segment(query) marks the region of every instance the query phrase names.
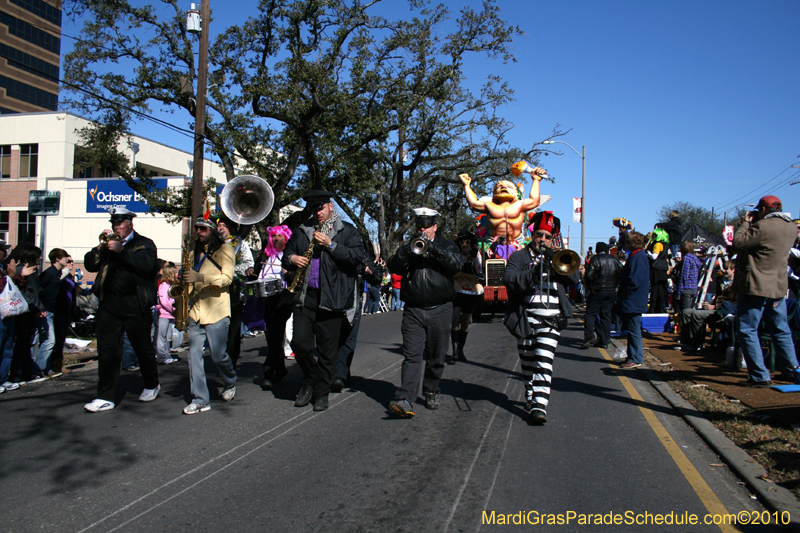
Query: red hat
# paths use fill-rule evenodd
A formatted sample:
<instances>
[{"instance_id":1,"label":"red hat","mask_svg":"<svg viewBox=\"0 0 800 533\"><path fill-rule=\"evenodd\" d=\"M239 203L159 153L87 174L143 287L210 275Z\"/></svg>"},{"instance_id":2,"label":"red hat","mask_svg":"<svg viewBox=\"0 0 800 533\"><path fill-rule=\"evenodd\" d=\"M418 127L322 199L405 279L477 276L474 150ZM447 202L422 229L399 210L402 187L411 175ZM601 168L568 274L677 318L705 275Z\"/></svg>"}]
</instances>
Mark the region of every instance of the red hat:
<instances>
[{"instance_id":1,"label":"red hat","mask_svg":"<svg viewBox=\"0 0 800 533\"><path fill-rule=\"evenodd\" d=\"M555 236L559 232L560 224L559 220L553 216L553 211L542 211L535 213L531 220L532 224L528 227L531 234L537 230L542 230L547 231Z\"/></svg>"},{"instance_id":2,"label":"red hat","mask_svg":"<svg viewBox=\"0 0 800 533\"><path fill-rule=\"evenodd\" d=\"M770 207L774 207L780 209L782 208L782 204L781 200L777 197L773 195L767 195L769 196L762 197L757 204L757 208L765 207L769 208Z\"/></svg>"}]
</instances>

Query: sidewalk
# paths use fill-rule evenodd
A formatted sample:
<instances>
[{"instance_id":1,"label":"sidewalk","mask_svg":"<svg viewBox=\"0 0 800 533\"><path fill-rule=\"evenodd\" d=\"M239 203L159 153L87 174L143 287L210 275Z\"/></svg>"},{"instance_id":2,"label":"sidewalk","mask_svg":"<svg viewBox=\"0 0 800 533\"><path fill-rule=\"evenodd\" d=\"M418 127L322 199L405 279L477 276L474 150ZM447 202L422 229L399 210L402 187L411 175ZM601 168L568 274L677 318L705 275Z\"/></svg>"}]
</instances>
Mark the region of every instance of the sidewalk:
<instances>
[{"instance_id":1,"label":"sidewalk","mask_svg":"<svg viewBox=\"0 0 800 533\"><path fill-rule=\"evenodd\" d=\"M699 352L682 352L673 349L679 345L678 335L665 333L657 334L643 333L644 347L654 357L667 364L654 369L643 367L639 368L646 378L738 475L766 506L779 513L788 512L791 517L790 523L785 526L787 530L800 533L800 502L791 490L797 485L797 479L788 479L776 484L770 478L770 473L750 455L754 450L747 446L739 447L708 419L708 415L700 412L667 383L672 380L687 381L703 385L709 389L736 400L753 409L771 425L784 425L789 428L800 422L800 393L782 393L775 390L750 388L746 385L747 371L728 368L723 355L710 350ZM625 341L624 337L611 339L615 347L625 347ZM773 383L777 385L789 384L779 380L773 374ZM793 450L780 452L794 456L797 452Z\"/></svg>"},{"instance_id":2,"label":"sidewalk","mask_svg":"<svg viewBox=\"0 0 800 533\"><path fill-rule=\"evenodd\" d=\"M744 404L771 418L772 423L791 426L800 422L800 393L782 393L772 389L763 389L751 388L746 385L747 375L746 370L737 370L726 367L724 354L718 354L710 349L700 352L681 352L673 349L679 345L678 335L669 333L653 334L644 333L644 344L657 359L670 363L669 368L678 373L676 378L694 381L731 398L738 399ZM779 386L792 383L780 380L777 368L772 383Z\"/></svg>"}]
</instances>

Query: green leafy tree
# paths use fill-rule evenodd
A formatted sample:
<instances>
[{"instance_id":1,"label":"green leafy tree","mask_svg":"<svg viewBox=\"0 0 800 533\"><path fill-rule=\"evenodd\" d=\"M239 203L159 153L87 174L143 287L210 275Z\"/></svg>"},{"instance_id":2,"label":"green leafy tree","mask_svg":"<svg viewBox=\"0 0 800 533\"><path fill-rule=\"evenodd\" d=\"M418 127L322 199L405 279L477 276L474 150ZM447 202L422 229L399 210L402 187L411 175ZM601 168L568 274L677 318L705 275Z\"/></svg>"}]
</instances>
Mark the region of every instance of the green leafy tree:
<instances>
[{"instance_id":1,"label":"green leafy tree","mask_svg":"<svg viewBox=\"0 0 800 533\"><path fill-rule=\"evenodd\" d=\"M504 137L513 126L497 115L497 109L512 100L512 89L492 76L475 95L464 87L464 62L471 53L503 61L513 60L507 45L520 30L502 20L493 0L486 0L479 9L463 7L454 21L447 7L422 0L410 0L396 20L375 15L379 3L350 0L261 0L256 16L223 32L210 47L210 72L225 72L225 77L211 75L205 133L206 148L222 163L229 180L240 170L265 178L275 193L275 207L268 220L275 224L279 208L295 201L308 188L328 188L368 241L370 232L388 252L409 229L409 209L426 204L446 214L446 225L457 226L467 220L457 173L471 172L478 187L508 173L508 166L520 157L536 160L536 151L510 148ZM163 108L176 114L176 124L188 127L194 122L194 83L198 68L193 52L193 37L185 31L185 14L176 0L163 0L160 7L134 5L127 1L70 0L67 12L83 17L82 39L64 60L64 76L70 87L92 87L92 91L74 91L69 104L96 119L106 132L104 144L91 141L99 136L93 131L86 131L87 149L99 159L115 160L116 143L139 115ZM161 198L144 182L134 182L125 161L118 161L118 172L155 205L180 217L188 212L187 194Z\"/></svg>"},{"instance_id":2,"label":"green leafy tree","mask_svg":"<svg viewBox=\"0 0 800 533\"><path fill-rule=\"evenodd\" d=\"M722 235L724 223L724 213L713 213L709 210L684 201L678 201L673 204L664 206L657 212L658 222L667 222L671 211L677 211L682 224L681 228L683 232L692 225L697 224L703 228L716 235ZM728 214L728 223L730 224L743 216L747 209L746 207L740 207L734 212Z\"/></svg>"}]
</instances>

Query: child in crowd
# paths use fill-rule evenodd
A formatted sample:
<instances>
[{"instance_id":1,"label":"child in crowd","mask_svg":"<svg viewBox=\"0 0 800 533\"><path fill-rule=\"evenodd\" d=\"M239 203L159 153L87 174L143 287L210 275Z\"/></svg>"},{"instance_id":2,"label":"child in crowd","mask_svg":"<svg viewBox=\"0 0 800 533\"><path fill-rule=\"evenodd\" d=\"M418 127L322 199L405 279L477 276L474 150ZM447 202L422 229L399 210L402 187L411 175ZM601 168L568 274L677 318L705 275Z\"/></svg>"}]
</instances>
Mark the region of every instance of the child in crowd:
<instances>
[{"instance_id":1,"label":"child in crowd","mask_svg":"<svg viewBox=\"0 0 800 533\"><path fill-rule=\"evenodd\" d=\"M175 322L175 307L174 309L175 300L169 296L169 292L172 285L177 283L177 268L166 263L161 272L161 282L158 288L159 312L157 338L157 346L156 359L159 364L171 364L178 361L171 356L169 339L171 327Z\"/></svg>"}]
</instances>

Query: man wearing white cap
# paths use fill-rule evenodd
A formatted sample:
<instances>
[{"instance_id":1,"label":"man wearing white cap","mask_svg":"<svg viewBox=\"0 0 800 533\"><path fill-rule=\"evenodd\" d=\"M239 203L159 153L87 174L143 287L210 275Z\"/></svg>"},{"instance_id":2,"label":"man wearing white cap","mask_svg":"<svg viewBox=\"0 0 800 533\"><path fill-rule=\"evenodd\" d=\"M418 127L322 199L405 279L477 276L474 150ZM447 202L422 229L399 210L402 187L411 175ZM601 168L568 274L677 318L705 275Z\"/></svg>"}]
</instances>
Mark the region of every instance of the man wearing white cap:
<instances>
[{"instance_id":1,"label":"man wearing white cap","mask_svg":"<svg viewBox=\"0 0 800 533\"><path fill-rule=\"evenodd\" d=\"M126 332L138 359L144 383L144 390L139 397L139 401L152 401L158 396L160 389L155 351L150 334L152 321L151 308L157 303L156 278L159 266L156 247L152 240L134 232L132 219L137 215L125 208L116 207L109 209L112 230L103 231L110 238L85 254L84 261L87 271L98 273L92 291L100 301L96 317L98 363L99 377L97 398L83 407L90 412L99 412L113 409L119 399L118 386L122 355L123 337Z\"/></svg>"},{"instance_id":2,"label":"man wearing white cap","mask_svg":"<svg viewBox=\"0 0 800 533\"><path fill-rule=\"evenodd\" d=\"M389 260L388 265L390 271L403 276L401 290L405 305L402 326L404 360L401 372L401 384L388 408L392 414L405 418L414 417L413 406L417 398L424 359L426 364L423 381L425 404L428 409L438 409L439 382L443 373L445 358L449 345L452 316L452 304L455 294L453 277L461 268L464 261L460 251L453 241L436 236L438 211L427 208L418 208L413 210L419 241L412 239L415 245L403 244Z\"/></svg>"}]
</instances>

